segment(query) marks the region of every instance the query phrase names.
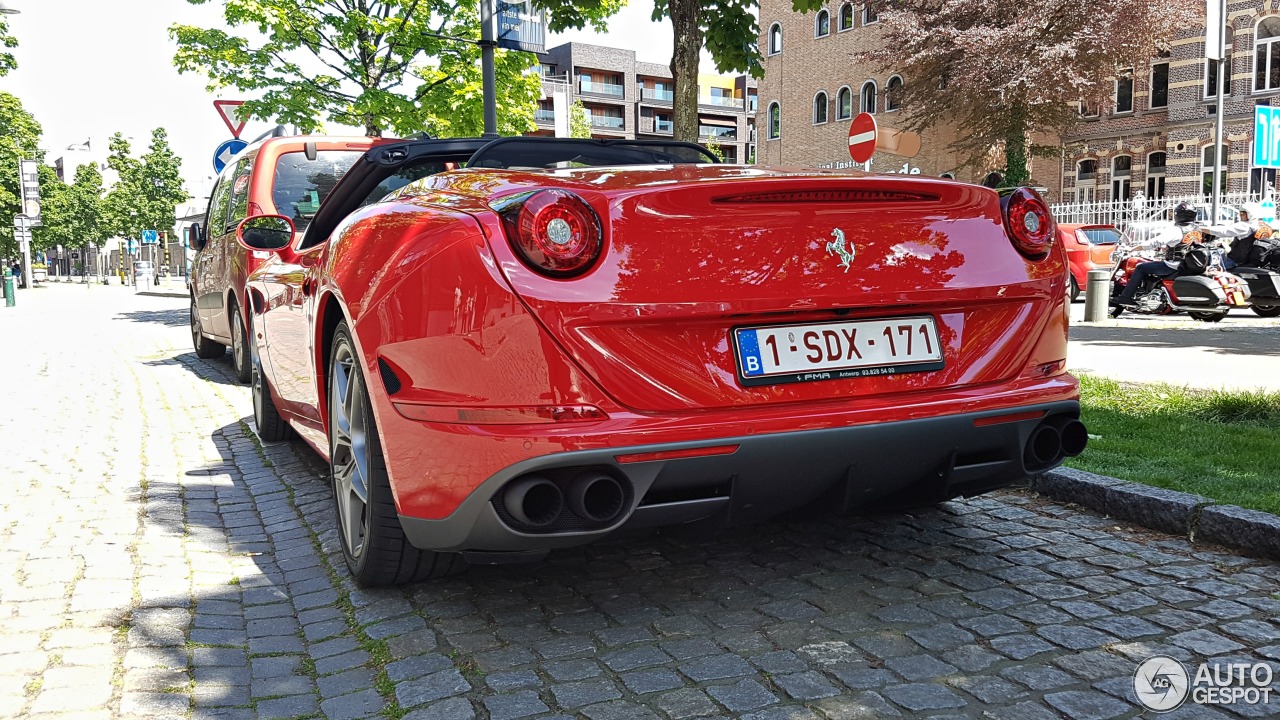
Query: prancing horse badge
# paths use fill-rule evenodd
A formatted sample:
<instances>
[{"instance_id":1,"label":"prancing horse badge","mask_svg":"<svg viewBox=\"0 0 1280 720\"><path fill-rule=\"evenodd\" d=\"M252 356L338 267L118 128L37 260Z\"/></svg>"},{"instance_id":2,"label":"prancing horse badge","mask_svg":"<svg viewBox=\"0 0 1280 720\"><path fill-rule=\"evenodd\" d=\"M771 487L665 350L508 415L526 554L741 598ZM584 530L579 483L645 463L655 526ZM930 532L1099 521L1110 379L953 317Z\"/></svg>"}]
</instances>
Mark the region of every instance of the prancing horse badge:
<instances>
[{"instance_id":1,"label":"prancing horse badge","mask_svg":"<svg viewBox=\"0 0 1280 720\"><path fill-rule=\"evenodd\" d=\"M828 253L837 255L840 259L839 267L843 267L847 273L851 263L855 257L855 247L851 244L846 250L845 243L845 236L841 229L835 228L831 234L835 239L828 243L826 246Z\"/></svg>"}]
</instances>

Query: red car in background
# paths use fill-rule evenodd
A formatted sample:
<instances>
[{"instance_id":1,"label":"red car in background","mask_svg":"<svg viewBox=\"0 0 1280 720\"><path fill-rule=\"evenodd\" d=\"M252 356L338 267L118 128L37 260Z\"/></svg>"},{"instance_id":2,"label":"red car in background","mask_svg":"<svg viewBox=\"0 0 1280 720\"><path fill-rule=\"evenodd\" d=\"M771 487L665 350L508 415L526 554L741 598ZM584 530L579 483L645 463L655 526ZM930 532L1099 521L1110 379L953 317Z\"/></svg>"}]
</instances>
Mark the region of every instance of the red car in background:
<instances>
[{"instance_id":1,"label":"red car in background","mask_svg":"<svg viewBox=\"0 0 1280 720\"><path fill-rule=\"evenodd\" d=\"M1087 286L1087 274L1092 269L1111 269L1110 257L1121 237L1119 230L1110 225L1058 224L1058 236L1067 254L1070 270L1070 277L1068 283L1068 293L1072 301L1077 300L1083 288Z\"/></svg>"},{"instance_id":2,"label":"red car in background","mask_svg":"<svg viewBox=\"0 0 1280 720\"><path fill-rule=\"evenodd\" d=\"M272 255L250 278L254 418L262 437L280 440L295 432L330 463L340 546L358 584L384 585L440 576L466 564L537 560L551 549L588 543L620 529L682 524L739 525L798 510L846 512L875 503L927 504L1014 484L1083 450L1088 437L1079 419L1079 384L1064 368L1067 349L1067 257L1046 204L1028 188L1005 193L941 179L720 165L696 144L507 137L499 140L412 141L371 150L341 181L303 234L287 218L267 215L240 223L240 240Z\"/></svg>"},{"instance_id":3,"label":"red car in background","mask_svg":"<svg viewBox=\"0 0 1280 720\"><path fill-rule=\"evenodd\" d=\"M215 184L204 223L191 226L187 239L195 254L192 262L190 323L194 348L198 357L209 359L224 356L226 347L231 345L233 364L240 382L250 382L250 352L246 334L247 306L244 293L246 277L271 254L248 250L236 241L236 227L245 218L261 215L282 215L290 218L297 228L304 229L341 176L370 148L392 140L365 137L277 136L253 143L228 163Z\"/></svg>"}]
</instances>

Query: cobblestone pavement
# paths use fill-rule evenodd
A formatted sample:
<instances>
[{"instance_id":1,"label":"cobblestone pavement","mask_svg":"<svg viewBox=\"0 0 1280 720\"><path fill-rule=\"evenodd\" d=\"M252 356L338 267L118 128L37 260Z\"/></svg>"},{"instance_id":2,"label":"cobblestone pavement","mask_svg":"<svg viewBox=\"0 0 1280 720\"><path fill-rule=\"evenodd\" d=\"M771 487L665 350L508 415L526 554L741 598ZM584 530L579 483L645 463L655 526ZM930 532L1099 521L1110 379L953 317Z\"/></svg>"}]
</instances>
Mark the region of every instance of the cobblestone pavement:
<instances>
[{"instance_id":1,"label":"cobblestone pavement","mask_svg":"<svg viewBox=\"0 0 1280 720\"><path fill-rule=\"evenodd\" d=\"M0 497L0 716L31 718L473 718L584 716L593 720L711 716L765 718L982 717L1011 719L1135 717L1131 680L1137 661L1159 652L1192 662L1213 658L1280 661L1280 576L1275 565L1116 525L1101 518L1010 492L911 514L762 526L700 540L646 535L553 554L539 565L475 568L453 579L370 593L351 587L337 549L324 470L303 446L259 447L247 424L249 391L231 382L229 360L201 362L190 352L184 300L136 297L118 288L66 286L21 293L18 308L0 310L0 375L5 381L0 447L10 490ZM1280 713L1273 705L1181 708L1171 718L1261 717Z\"/></svg>"}]
</instances>

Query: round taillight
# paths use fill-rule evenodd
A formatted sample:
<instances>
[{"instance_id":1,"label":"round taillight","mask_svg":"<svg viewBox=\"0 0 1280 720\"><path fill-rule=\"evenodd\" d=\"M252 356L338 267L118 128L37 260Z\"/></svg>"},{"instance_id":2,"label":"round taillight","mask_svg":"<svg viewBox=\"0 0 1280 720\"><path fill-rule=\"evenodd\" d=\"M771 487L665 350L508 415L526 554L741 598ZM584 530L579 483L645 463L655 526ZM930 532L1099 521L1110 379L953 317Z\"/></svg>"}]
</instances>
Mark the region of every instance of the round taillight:
<instances>
[{"instance_id":1,"label":"round taillight","mask_svg":"<svg viewBox=\"0 0 1280 720\"><path fill-rule=\"evenodd\" d=\"M533 193L522 203L514 220L514 232L508 233L511 244L524 261L533 269L545 275L561 278L580 274L592 266L600 255L603 239L600 220L592 208L579 196L563 190L549 189Z\"/></svg>"},{"instance_id":2,"label":"round taillight","mask_svg":"<svg viewBox=\"0 0 1280 720\"><path fill-rule=\"evenodd\" d=\"M1029 188L1017 188L1002 198L1002 205L1007 233L1018 251L1028 258L1038 260L1046 257L1053 242L1053 237L1056 231L1056 225L1048 206L1036 192Z\"/></svg>"}]
</instances>

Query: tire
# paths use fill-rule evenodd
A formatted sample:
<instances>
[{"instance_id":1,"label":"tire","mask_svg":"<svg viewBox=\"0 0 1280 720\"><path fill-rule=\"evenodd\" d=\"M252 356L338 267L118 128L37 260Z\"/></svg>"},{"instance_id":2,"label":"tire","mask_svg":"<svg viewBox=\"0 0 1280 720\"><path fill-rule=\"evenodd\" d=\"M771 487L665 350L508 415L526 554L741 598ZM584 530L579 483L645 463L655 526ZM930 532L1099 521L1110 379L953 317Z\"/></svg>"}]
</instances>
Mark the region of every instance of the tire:
<instances>
[{"instance_id":1,"label":"tire","mask_svg":"<svg viewBox=\"0 0 1280 720\"><path fill-rule=\"evenodd\" d=\"M1081 293L1081 290L1073 275L1069 276L1068 291L1068 295L1069 301L1074 303L1078 300Z\"/></svg>"},{"instance_id":2,"label":"tire","mask_svg":"<svg viewBox=\"0 0 1280 720\"><path fill-rule=\"evenodd\" d=\"M294 431L280 416L272 398L267 380L262 372L261 362L255 349L251 354L251 389L255 426L260 439L269 442L289 440L293 437Z\"/></svg>"},{"instance_id":3,"label":"tire","mask_svg":"<svg viewBox=\"0 0 1280 720\"><path fill-rule=\"evenodd\" d=\"M364 587L389 586L444 576L465 568L461 555L420 550L408 542L397 515L364 376L347 323L342 321L335 330L328 366L328 426L330 465L339 537L345 561L356 583Z\"/></svg>"},{"instance_id":4,"label":"tire","mask_svg":"<svg viewBox=\"0 0 1280 720\"><path fill-rule=\"evenodd\" d=\"M237 380L242 383L250 383L252 378L252 362L248 334L240 311L236 303L232 302L227 305L231 316L231 333L232 341L231 348L232 362Z\"/></svg>"},{"instance_id":5,"label":"tire","mask_svg":"<svg viewBox=\"0 0 1280 720\"><path fill-rule=\"evenodd\" d=\"M1189 316L1196 320L1204 322L1214 323L1222 321L1226 317L1226 313L1195 311L1188 311Z\"/></svg>"},{"instance_id":6,"label":"tire","mask_svg":"<svg viewBox=\"0 0 1280 720\"><path fill-rule=\"evenodd\" d=\"M197 357L204 359L211 359L220 357L226 353L225 345L206 338L202 333L196 302L193 295L190 306L190 322L194 349Z\"/></svg>"},{"instance_id":7,"label":"tire","mask_svg":"<svg viewBox=\"0 0 1280 720\"><path fill-rule=\"evenodd\" d=\"M1264 307L1252 306L1252 311L1260 317L1269 318L1280 316L1280 306L1274 306Z\"/></svg>"}]
</instances>

